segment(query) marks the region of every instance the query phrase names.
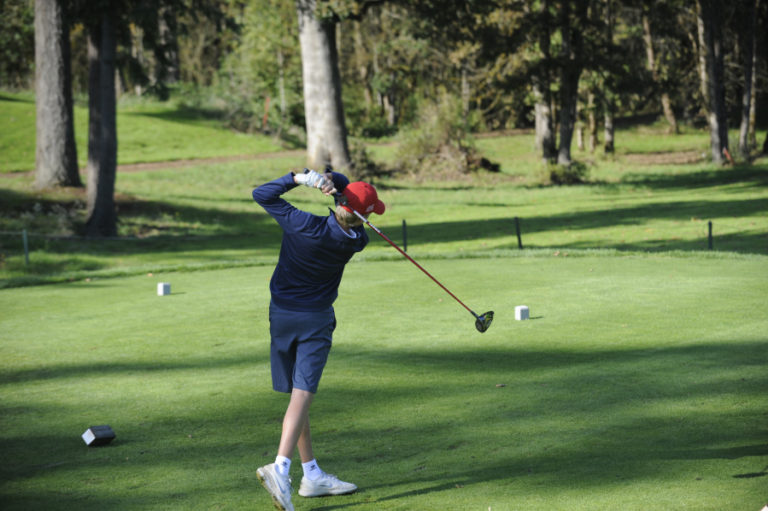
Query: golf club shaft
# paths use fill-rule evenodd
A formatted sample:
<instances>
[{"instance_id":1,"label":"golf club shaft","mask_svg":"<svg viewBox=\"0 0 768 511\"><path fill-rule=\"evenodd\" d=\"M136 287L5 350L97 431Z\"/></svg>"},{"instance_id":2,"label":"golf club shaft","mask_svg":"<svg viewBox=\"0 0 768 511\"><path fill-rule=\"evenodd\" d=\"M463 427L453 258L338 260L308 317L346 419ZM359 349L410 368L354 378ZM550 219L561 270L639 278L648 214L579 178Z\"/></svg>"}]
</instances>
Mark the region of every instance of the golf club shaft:
<instances>
[{"instance_id":1,"label":"golf club shaft","mask_svg":"<svg viewBox=\"0 0 768 511\"><path fill-rule=\"evenodd\" d=\"M476 318L479 319L479 316L467 306L457 297L419 264L375 226L369 222L367 218L355 210L350 208L354 214L386 241L396 249L407 259L411 262L430 278Z\"/></svg>"}]
</instances>

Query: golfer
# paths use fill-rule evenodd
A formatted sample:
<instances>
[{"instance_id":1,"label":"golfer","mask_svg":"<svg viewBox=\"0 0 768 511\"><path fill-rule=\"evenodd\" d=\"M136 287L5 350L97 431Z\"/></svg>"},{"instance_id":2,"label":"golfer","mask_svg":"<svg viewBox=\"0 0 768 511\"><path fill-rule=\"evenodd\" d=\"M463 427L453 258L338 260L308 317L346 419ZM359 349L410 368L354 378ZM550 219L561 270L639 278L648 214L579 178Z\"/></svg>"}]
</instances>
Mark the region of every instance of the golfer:
<instances>
[{"instance_id":1,"label":"golfer","mask_svg":"<svg viewBox=\"0 0 768 511\"><path fill-rule=\"evenodd\" d=\"M258 478L271 495L278 509L292 511L290 469L292 456L297 445L303 468L303 475L298 493L304 497L347 494L355 491L357 487L321 470L313 453L310 430L309 409L318 386L332 343L332 336L336 323L333 306L345 265L356 252L361 252L369 241L361 220L352 212L351 207L366 217L371 213L384 214L385 206L378 198L375 188L366 182L351 182L342 174L330 171L323 174L310 171L301 174L291 173L253 189L253 198L281 225L283 236L279 259L270 282L271 301L269 311L271 343L271 369L273 390L290 394L290 400L283 420L281 437L275 462L257 469ZM316 188L326 195L335 195L338 191L346 197L346 204L339 204L325 217L298 210L280 196L299 185Z\"/></svg>"}]
</instances>

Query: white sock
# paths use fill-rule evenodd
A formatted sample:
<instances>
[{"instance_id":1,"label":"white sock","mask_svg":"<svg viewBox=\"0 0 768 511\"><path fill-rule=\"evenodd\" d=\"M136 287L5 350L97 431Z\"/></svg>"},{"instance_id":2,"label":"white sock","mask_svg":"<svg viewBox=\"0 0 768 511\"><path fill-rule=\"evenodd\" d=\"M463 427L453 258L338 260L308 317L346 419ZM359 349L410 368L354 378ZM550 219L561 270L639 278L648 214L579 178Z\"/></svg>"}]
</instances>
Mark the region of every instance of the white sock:
<instances>
[{"instance_id":1,"label":"white sock","mask_svg":"<svg viewBox=\"0 0 768 511\"><path fill-rule=\"evenodd\" d=\"M314 481L321 477L323 473L315 459L314 459L309 462L305 463L301 463L304 471L304 476L308 479Z\"/></svg>"},{"instance_id":2,"label":"white sock","mask_svg":"<svg viewBox=\"0 0 768 511\"><path fill-rule=\"evenodd\" d=\"M285 476L289 474L291 463L291 459L278 455L277 454L275 461L275 466L276 472L280 475Z\"/></svg>"}]
</instances>

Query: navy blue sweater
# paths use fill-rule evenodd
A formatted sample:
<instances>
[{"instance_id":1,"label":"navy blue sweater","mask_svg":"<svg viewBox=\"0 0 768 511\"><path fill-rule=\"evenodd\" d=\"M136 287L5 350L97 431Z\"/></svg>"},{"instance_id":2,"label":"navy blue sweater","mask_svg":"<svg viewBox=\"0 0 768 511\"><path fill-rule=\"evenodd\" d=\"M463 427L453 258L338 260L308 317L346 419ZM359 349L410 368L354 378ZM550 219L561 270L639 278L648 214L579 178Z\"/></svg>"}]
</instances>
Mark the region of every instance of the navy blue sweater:
<instances>
[{"instance_id":1,"label":"navy blue sweater","mask_svg":"<svg viewBox=\"0 0 768 511\"><path fill-rule=\"evenodd\" d=\"M283 199L281 195L297 186L293 180L293 173L264 184L253 190L253 198L260 205L276 220L283 230L283 235L279 259L270 283L272 301L281 308L298 311L316 311L328 309L338 296L338 289L345 265L356 252L361 252L368 242L368 238L362 226L353 229L357 237L352 238L343 231L332 211L326 218L299 210ZM344 175L334 172L333 179L336 189L341 191L350 183Z\"/></svg>"}]
</instances>

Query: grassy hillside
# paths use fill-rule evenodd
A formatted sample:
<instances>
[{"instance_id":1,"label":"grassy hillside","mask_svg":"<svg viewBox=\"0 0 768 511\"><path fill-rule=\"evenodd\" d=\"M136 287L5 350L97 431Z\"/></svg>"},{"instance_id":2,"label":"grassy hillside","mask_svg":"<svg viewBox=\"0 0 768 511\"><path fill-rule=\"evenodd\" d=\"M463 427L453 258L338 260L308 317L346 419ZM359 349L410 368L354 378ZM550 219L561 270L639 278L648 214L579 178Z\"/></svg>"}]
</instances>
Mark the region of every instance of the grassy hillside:
<instances>
[{"instance_id":1,"label":"grassy hillside","mask_svg":"<svg viewBox=\"0 0 768 511\"><path fill-rule=\"evenodd\" d=\"M163 103L139 101L127 97L118 107L117 123L119 147L118 152L118 164L189 159L198 159L232 155L246 155L282 149L281 145L268 137L239 134L223 128L221 123L209 112L181 107L172 102ZM35 110L34 97L28 94L0 93L0 113L4 121L0 124L0 174L4 173L35 170ZM80 165L84 167L87 160L87 129L88 115L87 106L75 106L74 111L76 140Z\"/></svg>"}]
</instances>

